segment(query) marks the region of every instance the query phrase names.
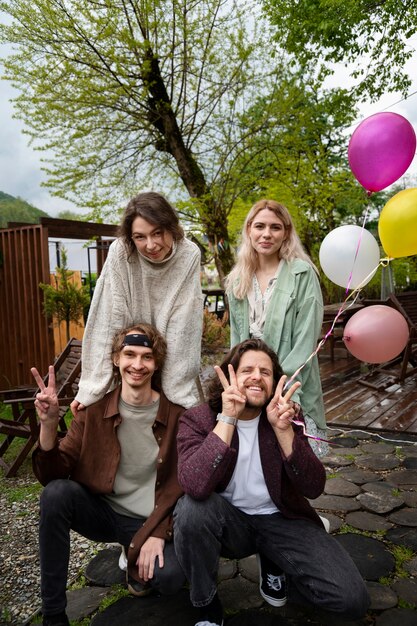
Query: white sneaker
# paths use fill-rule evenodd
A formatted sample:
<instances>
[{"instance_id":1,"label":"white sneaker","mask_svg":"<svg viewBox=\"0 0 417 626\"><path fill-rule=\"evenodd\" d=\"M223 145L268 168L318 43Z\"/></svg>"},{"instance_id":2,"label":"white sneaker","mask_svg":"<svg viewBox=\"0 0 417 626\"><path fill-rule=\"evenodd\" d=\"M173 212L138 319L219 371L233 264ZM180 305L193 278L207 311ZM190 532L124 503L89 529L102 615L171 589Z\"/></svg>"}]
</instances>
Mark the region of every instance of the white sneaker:
<instances>
[{"instance_id":1,"label":"white sneaker","mask_svg":"<svg viewBox=\"0 0 417 626\"><path fill-rule=\"evenodd\" d=\"M127 570L127 564L128 566L127 558L125 552L124 546L122 546L120 555L118 565L121 570L126 572Z\"/></svg>"}]
</instances>

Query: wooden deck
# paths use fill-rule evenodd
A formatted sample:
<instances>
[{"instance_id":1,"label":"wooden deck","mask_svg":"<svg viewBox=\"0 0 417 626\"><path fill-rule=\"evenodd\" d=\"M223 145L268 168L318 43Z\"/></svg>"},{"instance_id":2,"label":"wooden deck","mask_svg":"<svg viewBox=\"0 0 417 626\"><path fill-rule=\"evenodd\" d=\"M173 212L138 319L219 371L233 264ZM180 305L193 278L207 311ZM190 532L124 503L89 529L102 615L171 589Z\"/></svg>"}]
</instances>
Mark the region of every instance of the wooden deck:
<instances>
[{"instance_id":1,"label":"wooden deck","mask_svg":"<svg viewBox=\"0 0 417 626\"><path fill-rule=\"evenodd\" d=\"M327 422L329 427L345 427L373 431L417 433L417 373L406 378L402 384L397 383L393 370L376 370L368 372L365 364L348 355L341 342L335 349L333 362L331 359L329 346L325 345L319 353L319 359ZM364 382L371 385L365 387Z\"/></svg>"}]
</instances>

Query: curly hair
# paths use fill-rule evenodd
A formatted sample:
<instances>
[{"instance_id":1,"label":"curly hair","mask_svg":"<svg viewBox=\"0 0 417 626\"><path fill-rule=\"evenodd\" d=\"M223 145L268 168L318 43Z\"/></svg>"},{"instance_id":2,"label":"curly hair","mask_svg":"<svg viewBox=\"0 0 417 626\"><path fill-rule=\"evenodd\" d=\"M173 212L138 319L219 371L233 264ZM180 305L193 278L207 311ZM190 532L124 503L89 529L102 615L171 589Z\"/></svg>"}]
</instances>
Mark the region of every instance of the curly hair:
<instances>
[{"instance_id":1,"label":"curly hair","mask_svg":"<svg viewBox=\"0 0 417 626\"><path fill-rule=\"evenodd\" d=\"M118 234L124 242L127 249L129 259L136 250L136 247L132 239L132 226L133 222L137 217L141 217L149 223L158 227L172 235L174 241L177 242L184 238L184 232L179 222L178 216L176 212L169 202L160 194L156 192L143 192L132 198L129 202L123 214L122 220L118 230Z\"/></svg>"},{"instance_id":2,"label":"curly hair","mask_svg":"<svg viewBox=\"0 0 417 626\"><path fill-rule=\"evenodd\" d=\"M303 259L311 264L313 268L317 271L311 259L305 251L296 231L290 214L284 205L273 200L263 199L253 205L246 217L242 230L241 237L241 243L237 255L237 260L235 265L227 277L225 283L227 292L232 292L236 298L243 299L247 295L252 283L253 276L258 267L258 256L251 243L249 232L251 226L257 214L262 210L267 209L275 213L276 217L281 220L284 226L286 236L279 251L279 257L288 261L297 258Z\"/></svg>"},{"instance_id":3,"label":"curly hair","mask_svg":"<svg viewBox=\"0 0 417 626\"><path fill-rule=\"evenodd\" d=\"M119 355L123 347L123 342L126 335L132 333L138 333L146 335L152 343L152 351L157 368L152 377L152 388L160 392L161 388L161 371L166 359L167 345L165 338L161 334L154 326L146 323L141 323L122 329L114 335L111 350L111 356L113 363L115 358ZM115 382L120 382L120 372L118 367L113 364L113 369Z\"/></svg>"},{"instance_id":4,"label":"curly hair","mask_svg":"<svg viewBox=\"0 0 417 626\"><path fill-rule=\"evenodd\" d=\"M263 352L269 356L272 362L273 378L273 388L274 390L280 378L284 373L280 365L276 354L263 340L252 338L235 345L228 353L223 360L220 367L227 378L229 378L228 365L231 364L236 372L239 366L243 354L248 351L259 351ZM217 375L215 373L211 378L208 384L207 395L207 401L211 409L217 413L221 412L222 404L222 400L221 395L223 391L223 387Z\"/></svg>"}]
</instances>

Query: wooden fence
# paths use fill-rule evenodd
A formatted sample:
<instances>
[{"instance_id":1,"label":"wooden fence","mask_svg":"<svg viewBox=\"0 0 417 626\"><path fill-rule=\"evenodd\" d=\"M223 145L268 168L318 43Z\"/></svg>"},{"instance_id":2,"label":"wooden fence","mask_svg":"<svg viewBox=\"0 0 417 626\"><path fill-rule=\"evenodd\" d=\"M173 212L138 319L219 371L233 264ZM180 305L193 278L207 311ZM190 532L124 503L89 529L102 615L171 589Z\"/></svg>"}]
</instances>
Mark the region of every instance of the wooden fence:
<instances>
[{"instance_id":1,"label":"wooden fence","mask_svg":"<svg viewBox=\"0 0 417 626\"><path fill-rule=\"evenodd\" d=\"M115 237L117 226L48 218L42 218L40 225L9 224L7 228L0 230L0 390L33 384L30 367L35 366L42 374L46 373L48 366L62 350L61 343L55 345L53 320L46 320L43 310L43 293L38 284L50 282L50 275L48 243L48 237L87 240L95 235L101 244L101 237ZM97 254L97 271L99 274L107 254L106 241L103 249L99 246ZM75 328L75 337L79 336L79 329Z\"/></svg>"}]
</instances>

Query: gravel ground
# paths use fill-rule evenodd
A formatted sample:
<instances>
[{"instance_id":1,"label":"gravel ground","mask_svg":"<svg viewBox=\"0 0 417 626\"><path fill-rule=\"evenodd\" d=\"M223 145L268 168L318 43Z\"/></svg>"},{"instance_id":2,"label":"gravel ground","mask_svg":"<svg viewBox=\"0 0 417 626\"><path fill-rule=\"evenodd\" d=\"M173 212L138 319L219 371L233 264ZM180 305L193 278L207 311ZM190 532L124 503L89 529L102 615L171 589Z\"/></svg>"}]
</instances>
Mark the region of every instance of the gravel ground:
<instances>
[{"instance_id":1,"label":"gravel ground","mask_svg":"<svg viewBox=\"0 0 417 626\"><path fill-rule=\"evenodd\" d=\"M40 607L40 580L38 546L38 527L39 495L36 487L37 483L32 476L21 478L0 478L0 626L23 626ZM101 546L95 542L92 542L72 532L70 565L68 581L74 581Z\"/></svg>"}]
</instances>

